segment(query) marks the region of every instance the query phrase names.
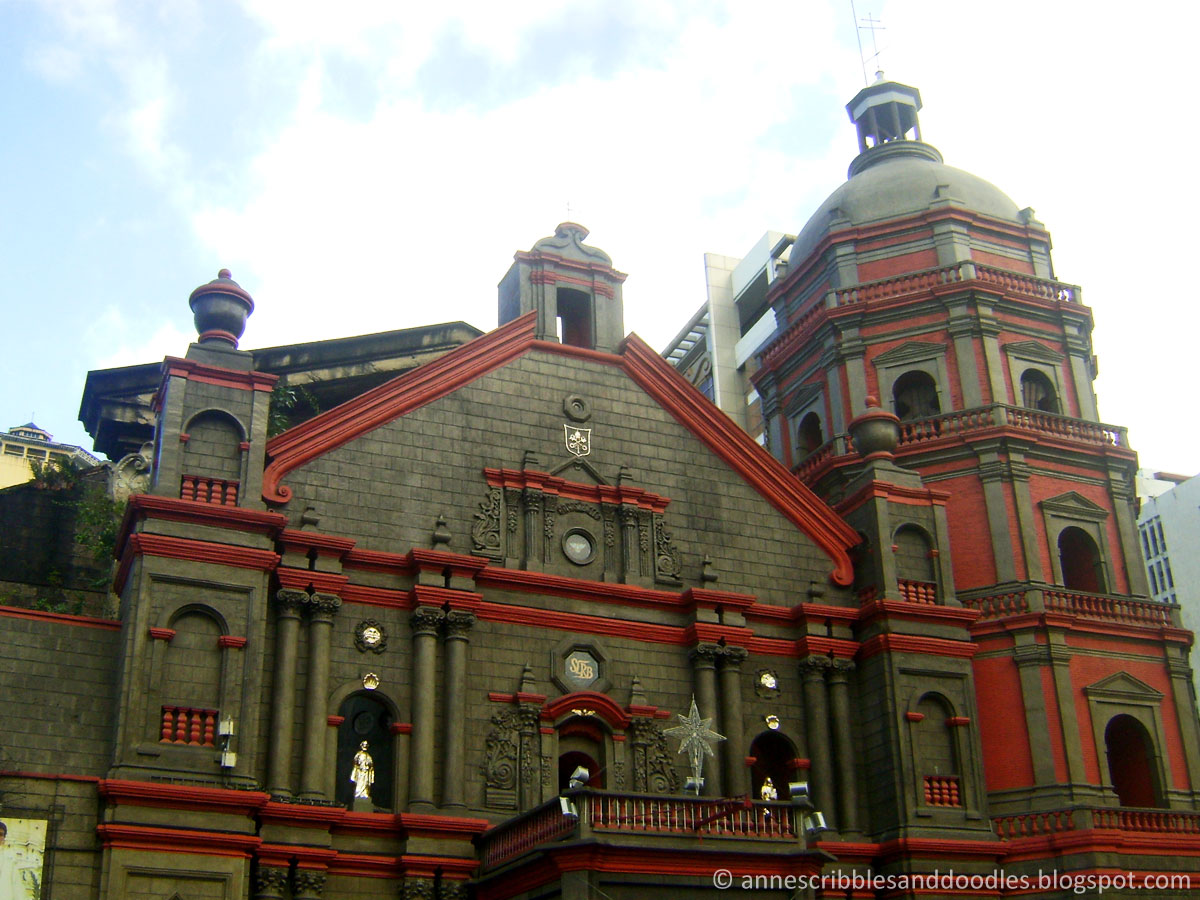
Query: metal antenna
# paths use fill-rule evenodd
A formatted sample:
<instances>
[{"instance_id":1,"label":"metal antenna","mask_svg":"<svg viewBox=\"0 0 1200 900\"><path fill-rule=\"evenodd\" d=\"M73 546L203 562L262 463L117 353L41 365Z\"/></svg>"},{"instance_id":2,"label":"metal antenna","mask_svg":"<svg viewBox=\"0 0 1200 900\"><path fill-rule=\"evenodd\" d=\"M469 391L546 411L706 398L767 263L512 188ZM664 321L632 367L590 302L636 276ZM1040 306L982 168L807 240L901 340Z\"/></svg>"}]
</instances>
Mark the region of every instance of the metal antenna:
<instances>
[{"instance_id":1,"label":"metal antenna","mask_svg":"<svg viewBox=\"0 0 1200 900\"><path fill-rule=\"evenodd\" d=\"M853 0L850 0L850 4L855 28L856 39L858 44L860 59L864 81L864 87L870 84L867 79L865 59L863 55L863 51L861 37L861 30L855 9Z\"/></svg>"},{"instance_id":2,"label":"metal antenna","mask_svg":"<svg viewBox=\"0 0 1200 900\"><path fill-rule=\"evenodd\" d=\"M886 30L879 19L875 19L869 14L861 20L859 28L870 30L872 37L872 47L874 52L870 59L875 60L877 70L881 70L879 63L880 50L878 49L876 32L880 30ZM864 73L864 79L866 76L866 67L865 60L863 65Z\"/></svg>"}]
</instances>

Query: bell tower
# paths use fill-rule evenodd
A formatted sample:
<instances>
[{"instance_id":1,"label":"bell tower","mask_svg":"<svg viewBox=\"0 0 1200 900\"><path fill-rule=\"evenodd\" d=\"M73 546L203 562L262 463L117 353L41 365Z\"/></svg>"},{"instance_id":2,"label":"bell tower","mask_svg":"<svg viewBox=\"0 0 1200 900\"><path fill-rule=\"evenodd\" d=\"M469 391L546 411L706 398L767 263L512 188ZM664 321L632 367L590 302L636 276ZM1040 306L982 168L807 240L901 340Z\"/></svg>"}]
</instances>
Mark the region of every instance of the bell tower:
<instances>
[{"instance_id":1,"label":"bell tower","mask_svg":"<svg viewBox=\"0 0 1200 900\"><path fill-rule=\"evenodd\" d=\"M553 236L538 240L530 251L516 253L513 264L499 284L498 324L502 325L532 310L537 311L537 339L612 353L624 336L622 288L626 275L613 269L611 258L603 251L582 242L590 232L579 224L566 222L558 225Z\"/></svg>"}]
</instances>

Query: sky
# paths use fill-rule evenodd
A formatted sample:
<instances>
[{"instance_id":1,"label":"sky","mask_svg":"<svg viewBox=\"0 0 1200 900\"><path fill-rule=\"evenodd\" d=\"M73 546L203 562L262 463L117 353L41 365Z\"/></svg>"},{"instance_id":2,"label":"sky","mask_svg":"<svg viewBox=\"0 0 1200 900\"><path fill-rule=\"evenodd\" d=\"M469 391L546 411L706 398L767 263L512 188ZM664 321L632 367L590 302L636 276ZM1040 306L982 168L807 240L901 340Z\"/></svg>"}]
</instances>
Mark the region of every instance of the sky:
<instances>
[{"instance_id":1,"label":"sky","mask_svg":"<svg viewBox=\"0 0 1200 900\"><path fill-rule=\"evenodd\" d=\"M226 266L257 302L241 347L252 348L460 320L488 330L496 324L496 284L513 259L565 219L582 222L627 278L625 326L661 350L704 300L704 252L741 256L768 230L796 233L845 175L858 146L844 106L876 69L921 90L921 133L952 165L984 177L1037 215L1053 235L1056 276L1079 285L1094 315L1101 420L1125 426L1145 468L1191 474L1200 472L1200 431L1191 415L1199 299L1187 262L1194 251L1199 180L1183 87L1193 82L1197 3L1124 5L1014 0L1003 4L904 0L789 0L576 0L570 4L461 0L440 10L428 3L284 0L0 0L0 429L33 420L64 442L92 445L76 417L86 371L182 355L194 335L187 295ZM854 13L882 22L882 30L856 30Z\"/></svg>"}]
</instances>

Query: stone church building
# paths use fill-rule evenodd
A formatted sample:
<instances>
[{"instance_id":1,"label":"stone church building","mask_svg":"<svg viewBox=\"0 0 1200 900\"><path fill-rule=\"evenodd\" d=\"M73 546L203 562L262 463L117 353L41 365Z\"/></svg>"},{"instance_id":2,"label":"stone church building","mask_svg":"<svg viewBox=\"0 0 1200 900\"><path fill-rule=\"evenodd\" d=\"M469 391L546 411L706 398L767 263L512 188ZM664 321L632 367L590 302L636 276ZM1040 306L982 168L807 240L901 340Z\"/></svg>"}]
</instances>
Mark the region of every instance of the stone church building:
<instances>
[{"instance_id":1,"label":"stone church building","mask_svg":"<svg viewBox=\"0 0 1200 900\"><path fill-rule=\"evenodd\" d=\"M0 606L7 665L0 672L0 820L45 823L39 896L65 900L393 898L515 900L716 896L725 876L743 897L1078 896L1077 886L1120 875L1130 897L1186 897L1200 880L1200 733L1178 609L1148 601L1135 538L1132 484L1137 461L1121 430L1099 423L1092 386L1091 317L1077 287L1055 280L1046 229L989 183L948 166L919 133L915 90L886 81L866 89L848 106L861 142L848 179L799 232L766 297L780 325L746 379L761 399L766 448L730 420L662 356L623 329L622 274L573 222L519 253L499 285L499 327L484 334L461 323L255 351L237 348L253 300L225 271L190 295L198 336L182 358L89 374L80 415L128 496L115 547L118 618ZM284 409L285 389L303 388L312 405ZM689 733L703 771L678 750Z\"/></svg>"}]
</instances>

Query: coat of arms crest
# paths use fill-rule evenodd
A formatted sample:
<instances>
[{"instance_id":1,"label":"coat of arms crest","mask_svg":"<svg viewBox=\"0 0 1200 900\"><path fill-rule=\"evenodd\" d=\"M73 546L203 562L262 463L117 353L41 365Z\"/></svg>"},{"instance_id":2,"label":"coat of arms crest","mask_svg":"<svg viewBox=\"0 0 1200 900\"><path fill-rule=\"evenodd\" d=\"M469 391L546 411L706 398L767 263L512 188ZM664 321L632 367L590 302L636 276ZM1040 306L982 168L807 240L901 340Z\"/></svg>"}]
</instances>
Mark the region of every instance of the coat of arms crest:
<instances>
[{"instance_id":1,"label":"coat of arms crest","mask_svg":"<svg viewBox=\"0 0 1200 900\"><path fill-rule=\"evenodd\" d=\"M581 457L591 454L591 429L564 424L565 445L567 450L576 457Z\"/></svg>"}]
</instances>

